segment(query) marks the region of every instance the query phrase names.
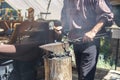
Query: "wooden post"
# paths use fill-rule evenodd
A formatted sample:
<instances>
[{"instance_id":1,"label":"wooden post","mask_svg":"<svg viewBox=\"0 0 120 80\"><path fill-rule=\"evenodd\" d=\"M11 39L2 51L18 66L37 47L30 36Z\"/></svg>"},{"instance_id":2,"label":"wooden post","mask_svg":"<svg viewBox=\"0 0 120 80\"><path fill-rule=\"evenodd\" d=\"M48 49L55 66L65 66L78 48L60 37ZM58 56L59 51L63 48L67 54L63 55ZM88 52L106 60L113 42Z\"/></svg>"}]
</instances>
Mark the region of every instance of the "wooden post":
<instances>
[{"instance_id":1,"label":"wooden post","mask_svg":"<svg viewBox=\"0 0 120 80\"><path fill-rule=\"evenodd\" d=\"M50 58L44 57L45 72L45 80L72 80L72 68L71 61L71 57L67 56L63 56L65 57L60 57Z\"/></svg>"}]
</instances>

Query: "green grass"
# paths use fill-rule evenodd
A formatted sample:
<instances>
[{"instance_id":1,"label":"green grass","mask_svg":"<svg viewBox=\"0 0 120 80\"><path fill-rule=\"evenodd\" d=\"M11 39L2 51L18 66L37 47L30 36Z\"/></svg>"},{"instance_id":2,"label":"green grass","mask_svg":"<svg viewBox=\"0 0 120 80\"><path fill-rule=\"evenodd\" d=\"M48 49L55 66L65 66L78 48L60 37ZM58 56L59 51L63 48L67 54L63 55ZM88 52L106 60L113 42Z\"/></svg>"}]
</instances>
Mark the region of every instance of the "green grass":
<instances>
[{"instance_id":1,"label":"green grass","mask_svg":"<svg viewBox=\"0 0 120 80\"><path fill-rule=\"evenodd\" d=\"M105 56L100 54L98 59L97 68L112 69L116 68L115 67L114 60L110 59L106 59L108 60L106 62L105 59L102 57Z\"/></svg>"}]
</instances>

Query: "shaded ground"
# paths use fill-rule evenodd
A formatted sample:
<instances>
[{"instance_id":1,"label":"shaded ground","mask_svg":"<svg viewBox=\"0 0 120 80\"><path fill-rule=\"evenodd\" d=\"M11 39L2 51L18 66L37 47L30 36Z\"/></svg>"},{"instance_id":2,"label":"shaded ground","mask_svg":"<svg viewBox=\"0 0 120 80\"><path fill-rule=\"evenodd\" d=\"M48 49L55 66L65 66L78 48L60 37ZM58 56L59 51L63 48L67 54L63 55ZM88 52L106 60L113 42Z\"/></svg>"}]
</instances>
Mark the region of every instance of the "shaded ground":
<instances>
[{"instance_id":1,"label":"shaded ground","mask_svg":"<svg viewBox=\"0 0 120 80\"><path fill-rule=\"evenodd\" d=\"M117 70L116 72L115 70L108 70L109 69L97 68L95 78L94 80L120 80L120 71ZM43 66L38 68L38 80L46 80L44 79L44 67ZM76 68L73 67L72 72L73 74L72 74L72 80L78 80L77 71ZM4 75L3 74L5 73L5 67L3 66L3 67L0 67L0 77L4 77ZM7 67L8 68L8 70L11 70L12 66ZM5 78L4 80L6 80ZM104 79L103 79L104 78ZM112 78L112 79L111 78ZM113 79L114 78L114 79ZM3 79L2 79L3 80Z\"/></svg>"},{"instance_id":2,"label":"shaded ground","mask_svg":"<svg viewBox=\"0 0 120 80\"><path fill-rule=\"evenodd\" d=\"M97 68L95 78L94 80L120 80L120 71L116 70L110 70L101 68ZM75 69L73 69L73 79L71 80L78 80L78 78L77 73Z\"/></svg>"},{"instance_id":3,"label":"shaded ground","mask_svg":"<svg viewBox=\"0 0 120 80\"><path fill-rule=\"evenodd\" d=\"M97 69L95 77L95 80L102 80L104 76L108 73L109 70L101 69ZM73 68L73 80L78 80L78 78L77 73L75 68Z\"/></svg>"},{"instance_id":4,"label":"shaded ground","mask_svg":"<svg viewBox=\"0 0 120 80\"><path fill-rule=\"evenodd\" d=\"M95 80L102 80L108 74L109 70L106 69L103 69L102 68L100 69L100 68L97 68L97 70L96 70ZM76 68L74 68L73 66L72 71L73 74L72 74L72 80L78 80L77 71ZM41 73L41 71L40 72L39 74L43 74L41 75L42 77L39 76L39 79L38 80L45 80L42 78L44 76L44 73L43 72ZM42 70L44 70L42 69ZM41 70L41 69L40 69Z\"/></svg>"}]
</instances>

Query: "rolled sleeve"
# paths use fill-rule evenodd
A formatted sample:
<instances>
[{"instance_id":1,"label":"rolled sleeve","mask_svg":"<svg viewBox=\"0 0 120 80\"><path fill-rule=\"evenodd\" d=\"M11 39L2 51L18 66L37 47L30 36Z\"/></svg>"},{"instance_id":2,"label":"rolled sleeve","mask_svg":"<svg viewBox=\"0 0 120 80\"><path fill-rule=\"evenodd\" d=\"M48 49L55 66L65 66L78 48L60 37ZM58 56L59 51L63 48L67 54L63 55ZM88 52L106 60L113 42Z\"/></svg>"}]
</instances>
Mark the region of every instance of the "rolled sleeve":
<instances>
[{"instance_id":1,"label":"rolled sleeve","mask_svg":"<svg viewBox=\"0 0 120 80\"><path fill-rule=\"evenodd\" d=\"M108 0L97 0L96 3L96 10L97 16L96 21L99 22L97 21L102 21L106 24L109 25L113 23L114 14L113 13L111 10L111 8L110 4Z\"/></svg>"},{"instance_id":2,"label":"rolled sleeve","mask_svg":"<svg viewBox=\"0 0 120 80\"><path fill-rule=\"evenodd\" d=\"M69 0L64 0L63 4L64 2L63 7L61 13L61 23L63 28L62 31L64 32L69 31L69 19L70 21L69 14Z\"/></svg>"},{"instance_id":3,"label":"rolled sleeve","mask_svg":"<svg viewBox=\"0 0 120 80\"><path fill-rule=\"evenodd\" d=\"M64 2L63 7L61 13L61 18L62 26L64 26L66 22L66 0L64 0L63 4Z\"/></svg>"}]
</instances>

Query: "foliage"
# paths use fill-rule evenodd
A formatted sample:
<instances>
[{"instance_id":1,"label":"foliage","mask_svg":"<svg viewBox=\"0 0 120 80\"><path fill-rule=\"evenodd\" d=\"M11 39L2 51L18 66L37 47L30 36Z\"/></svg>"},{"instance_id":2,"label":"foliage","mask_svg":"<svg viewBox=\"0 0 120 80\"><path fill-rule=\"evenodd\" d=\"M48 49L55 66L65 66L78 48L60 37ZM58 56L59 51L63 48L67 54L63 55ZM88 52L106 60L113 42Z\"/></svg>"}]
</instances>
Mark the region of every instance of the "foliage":
<instances>
[{"instance_id":1,"label":"foliage","mask_svg":"<svg viewBox=\"0 0 120 80\"><path fill-rule=\"evenodd\" d=\"M98 59L98 63L97 66L101 68L111 69L112 68L113 70L115 63L114 65L114 61L111 55L112 51L111 53L111 49L110 38L106 37L108 38L101 38L100 43L100 54Z\"/></svg>"}]
</instances>

